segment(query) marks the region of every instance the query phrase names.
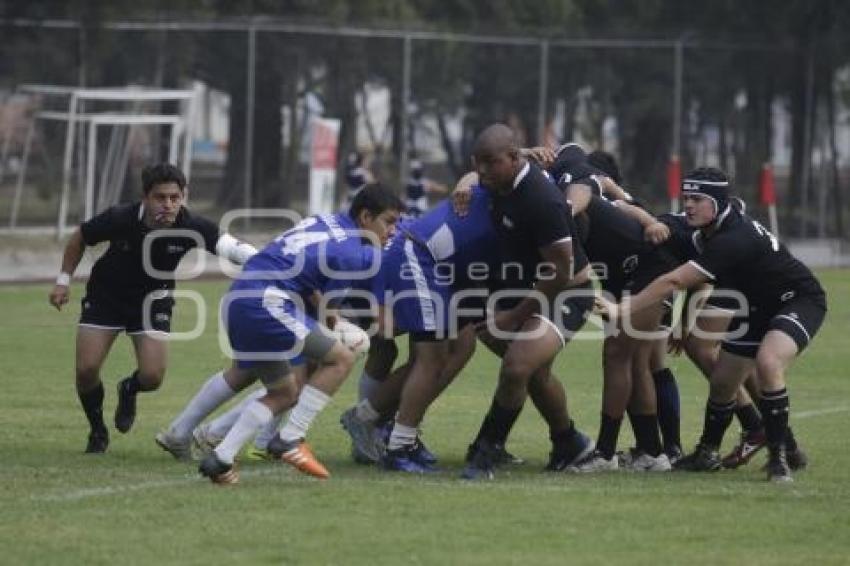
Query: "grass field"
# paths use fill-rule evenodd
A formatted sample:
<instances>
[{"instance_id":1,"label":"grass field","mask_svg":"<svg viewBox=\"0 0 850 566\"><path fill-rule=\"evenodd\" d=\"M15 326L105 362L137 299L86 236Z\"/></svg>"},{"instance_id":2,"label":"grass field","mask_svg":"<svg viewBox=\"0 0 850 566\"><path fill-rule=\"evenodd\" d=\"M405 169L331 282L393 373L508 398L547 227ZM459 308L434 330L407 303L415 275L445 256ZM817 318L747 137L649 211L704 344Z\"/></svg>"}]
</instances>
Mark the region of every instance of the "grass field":
<instances>
[{"instance_id":1,"label":"grass field","mask_svg":"<svg viewBox=\"0 0 850 566\"><path fill-rule=\"evenodd\" d=\"M484 349L433 408L425 424L425 441L440 455L444 472L428 478L406 477L359 466L349 462L347 437L337 423L338 415L355 399L355 375L311 430L311 444L332 472L330 481L316 481L281 466L246 463L239 487L221 489L197 477L193 466L177 463L155 446L152 436L163 428L209 375L225 364L211 329L197 341L173 343L167 381L158 393L141 396L135 429L125 437L113 431L110 452L104 456L83 456L86 426L73 389L73 348L81 285L74 286L72 308L58 314L46 305L47 286L0 286L0 347L4 364L0 405L0 564L609 564L617 562L640 564L847 564L850 560L850 447L846 436L850 426L850 271L821 272L832 309L817 339L791 371L792 423L812 462L788 487L768 484L759 470L763 455L746 469L709 475L680 474L634 475L624 473L584 477L540 473L549 451L545 428L533 408L522 413L508 448L527 459L526 465L501 473L493 483L471 484L458 480L463 454L489 403L498 365ZM573 343L557 360L557 373L567 386L573 415L581 428L596 436L601 390L599 342ZM679 379L683 409L683 438L690 447L700 431L706 385L686 359L670 361ZM116 380L133 369L129 341L119 339L103 373L107 389L106 414L114 411ZM213 303L227 284L222 281L181 286L199 290ZM179 305L180 328L193 325L191 304ZM727 448L735 441L736 424L726 437ZM621 448L633 441L625 425Z\"/></svg>"}]
</instances>

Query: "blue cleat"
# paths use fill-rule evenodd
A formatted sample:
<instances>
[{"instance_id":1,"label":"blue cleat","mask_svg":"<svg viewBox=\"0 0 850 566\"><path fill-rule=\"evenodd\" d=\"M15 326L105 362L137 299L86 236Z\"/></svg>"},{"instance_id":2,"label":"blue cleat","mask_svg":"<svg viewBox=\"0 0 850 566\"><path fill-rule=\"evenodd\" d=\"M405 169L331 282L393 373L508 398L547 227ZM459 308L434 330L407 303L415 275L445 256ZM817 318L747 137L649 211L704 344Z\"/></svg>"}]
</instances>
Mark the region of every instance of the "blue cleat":
<instances>
[{"instance_id":1,"label":"blue cleat","mask_svg":"<svg viewBox=\"0 0 850 566\"><path fill-rule=\"evenodd\" d=\"M435 466L438 462L437 456L426 447L419 437L417 437L413 445L412 451L416 460L421 463L428 466Z\"/></svg>"},{"instance_id":2,"label":"blue cleat","mask_svg":"<svg viewBox=\"0 0 850 566\"><path fill-rule=\"evenodd\" d=\"M416 449L416 445L412 445L395 450L388 450L385 454L382 460L382 467L387 470L392 471L399 471L408 473L423 474L433 473L438 471L432 464L428 464L418 458L419 454Z\"/></svg>"}]
</instances>

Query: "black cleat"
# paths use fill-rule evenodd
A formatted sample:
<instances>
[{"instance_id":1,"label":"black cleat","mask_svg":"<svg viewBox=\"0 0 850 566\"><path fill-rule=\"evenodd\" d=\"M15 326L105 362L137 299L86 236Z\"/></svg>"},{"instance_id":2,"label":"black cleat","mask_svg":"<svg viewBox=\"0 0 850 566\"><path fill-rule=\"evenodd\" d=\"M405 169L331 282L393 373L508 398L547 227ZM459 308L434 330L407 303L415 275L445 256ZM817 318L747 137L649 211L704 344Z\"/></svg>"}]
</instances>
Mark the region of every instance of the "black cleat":
<instances>
[{"instance_id":1,"label":"black cleat","mask_svg":"<svg viewBox=\"0 0 850 566\"><path fill-rule=\"evenodd\" d=\"M546 471L564 471L566 468L579 462L590 455L595 450L595 443L591 438L577 429L572 429L575 431L566 439L553 444L553 449L550 455L549 461L545 468Z\"/></svg>"},{"instance_id":2,"label":"black cleat","mask_svg":"<svg viewBox=\"0 0 850 566\"><path fill-rule=\"evenodd\" d=\"M117 430L122 433L126 433L132 428L136 414L136 393L131 393L128 388L128 382L133 378L129 377L119 382L117 387L118 401L114 418L114 423Z\"/></svg>"},{"instance_id":3,"label":"black cleat","mask_svg":"<svg viewBox=\"0 0 850 566\"><path fill-rule=\"evenodd\" d=\"M499 453L499 446L490 443L484 439L471 445L467 455L467 464L461 474L461 478L474 481L483 480L491 480L495 478L494 470L497 464L497 460Z\"/></svg>"},{"instance_id":4,"label":"black cleat","mask_svg":"<svg viewBox=\"0 0 850 566\"><path fill-rule=\"evenodd\" d=\"M694 471L696 472L705 471L713 472L722 469L722 462L717 448L700 443L696 447L693 453L683 457L677 461L673 468L678 471Z\"/></svg>"},{"instance_id":5,"label":"black cleat","mask_svg":"<svg viewBox=\"0 0 850 566\"><path fill-rule=\"evenodd\" d=\"M663 451L667 456L672 466L673 465L684 457L684 454L680 446L674 444L665 447Z\"/></svg>"},{"instance_id":6,"label":"black cleat","mask_svg":"<svg viewBox=\"0 0 850 566\"><path fill-rule=\"evenodd\" d=\"M793 482L793 478L791 472L787 459L786 449L783 444L778 446L770 446L769 449L768 461L766 467L768 481L779 483L786 483Z\"/></svg>"},{"instance_id":7,"label":"black cleat","mask_svg":"<svg viewBox=\"0 0 850 566\"><path fill-rule=\"evenodd\" d=\"M504 446L496 446L496 466L509 465L522 465L526 462L521 458L507 451Z\"/></svg>"},{"instance_id":8,"label":"black cleat","mask_svg":"<svg viewBox=\"0 0 850 566\"><path fill-rule=\"evenodd\" d=\"M800 471L807 468L809 461L808 457L805 451L798 446L794 450L789 449L786 444L786 459L788 466L792 472L795 471ZM767 471L768 467L768 463L766 463L762 468L763 471Z\"/></svg>"},{"instance_id":9,"label":"black cleat","mask_svg":"<svg viewBox=\"0 0 850 566\"><path fill-rule=\"evenodd\" d=\"M499 467L505 465L521 465L525 463L523 459L508 452L503 445L497 444L493 445L494 453L494 466ZM478 449L478 444L474 442L468 446L467 452L465 458L465 462L469 463Z\"/></svg>"},{"instance_id":10,"label":"black cleat","mask_svg":"<svg viewBox=\"0 0 850 566\"><path fill-rule=\"evenodd\" d=\"M214 452L210 452L201 461L198 469L199 473L210 479L214 483L224 485L232 485L238 483L239 477L234 465L224 463L219 460Z\"/></svg>"},{"instance_id":11,"label":"black cleat","mask_svg":"<svg viewBox=\"0 0 850 566\"><path fill-rule=\"evenodd\" d=\"M805 469L808 465L808 456L799 446L794 450L786 450L786 457L788 465L792 471L797 471Z\"/></svg>"},{"instance_id":12,"label":"black cleat","mask_svg":"<svg viewBox=\"0 0 850 566\"><path fill-rule=\"evenodd\" d=\"M108 432L105 428L101 430L92 430L89 435L85 453L90 454L98 454L105 453L109 444L109 437Z\"/></svg>"}]
</instances>

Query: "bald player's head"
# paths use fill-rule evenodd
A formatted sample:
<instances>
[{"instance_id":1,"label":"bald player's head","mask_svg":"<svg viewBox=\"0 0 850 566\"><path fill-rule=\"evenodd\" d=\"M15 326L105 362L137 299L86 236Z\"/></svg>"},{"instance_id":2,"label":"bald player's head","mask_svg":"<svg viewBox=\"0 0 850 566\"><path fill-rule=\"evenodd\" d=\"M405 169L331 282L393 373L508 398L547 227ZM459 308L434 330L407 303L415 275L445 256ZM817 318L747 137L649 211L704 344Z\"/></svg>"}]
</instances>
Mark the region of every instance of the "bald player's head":
<instances>
[{"instance_id":1,"label":"bald player's head","mask_svg":"<svg viewBox=\"0 0 850 566\"><path fill-rule=\"evenodd\" d=\"M501 123L496 123L484 129L477 138L473 147L473 165L478 173L481 184L486 188L500 193L509 192L513 187L513 181L526 161L521 155L520 148L513 130Z\"/></svg>"}]
</instances>

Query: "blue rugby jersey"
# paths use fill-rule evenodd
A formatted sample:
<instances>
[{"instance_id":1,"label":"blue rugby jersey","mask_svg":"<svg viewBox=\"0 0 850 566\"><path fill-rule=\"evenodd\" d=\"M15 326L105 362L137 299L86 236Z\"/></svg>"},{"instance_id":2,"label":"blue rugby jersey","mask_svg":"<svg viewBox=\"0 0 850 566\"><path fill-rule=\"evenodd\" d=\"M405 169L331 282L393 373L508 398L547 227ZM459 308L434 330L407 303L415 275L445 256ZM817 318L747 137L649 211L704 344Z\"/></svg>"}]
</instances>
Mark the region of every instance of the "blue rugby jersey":
<instances>
[{"instance_id":1,"label":"blue rugby jersey","mask_svg":"<svg viewBox=\"0 0 850 566\"><path fill-rule=\"evenodd\" d=\"M348 214L339 213L331 215L310 216L276 238L247 262L232 289L255 288L261 285L273 285L281 289L299 294L306 300L315 290L322 293L349 288L354 280L367 276L367 272L376 269L375 263L380 261L380 249L358 236L356 223Z\"/></svg>"}]
</instances>

